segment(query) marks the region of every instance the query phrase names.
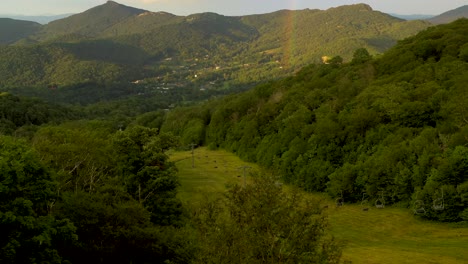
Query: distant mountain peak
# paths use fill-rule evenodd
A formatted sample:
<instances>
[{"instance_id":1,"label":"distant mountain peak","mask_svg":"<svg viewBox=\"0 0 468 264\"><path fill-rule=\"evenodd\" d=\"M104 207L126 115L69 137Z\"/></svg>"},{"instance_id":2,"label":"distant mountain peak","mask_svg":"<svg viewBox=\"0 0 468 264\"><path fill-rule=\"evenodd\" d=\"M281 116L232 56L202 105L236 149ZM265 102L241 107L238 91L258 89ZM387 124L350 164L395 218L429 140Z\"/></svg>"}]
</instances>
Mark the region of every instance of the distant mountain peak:
<instances>
[{"instance_id":1,"label":"distant mountain peak","mask_svg":"<svg viewBox=\"0 0 468 264\"><path fill-rule=\"evenodd\" d=\"M85 12L96 9L103 8L118 8L130 10L134 11L138 13L149 12L146 10L140 9L133 7L124 5L114 1L109 0L104 4L97 6L86 11Z\"/></svg>"},{"instance_id":2,"label":"distant mountain peak","mask_svg":"<svg viewBox=\"0 0 468 264\"><path fill-rule=\"evenodd\" d=\"M149 11L128 6L112 1L107 1L106 3L92 8L78 14L73 15L69 17L51 22L44 28L46 33L56 36L74 34L91 37L99 35L104 31L114 25L131 17L136 16Z\"/></svg>"},{"instance_id":3,"label":"distant mountain peak","mask_svg":"<svg viewBox=\"0 0 468 264\"><path fill-rule=\"evenodd\" d=\"M108 5L122 5L114 1L109 0L105 3Z\"/></svg>"}]
</instances>

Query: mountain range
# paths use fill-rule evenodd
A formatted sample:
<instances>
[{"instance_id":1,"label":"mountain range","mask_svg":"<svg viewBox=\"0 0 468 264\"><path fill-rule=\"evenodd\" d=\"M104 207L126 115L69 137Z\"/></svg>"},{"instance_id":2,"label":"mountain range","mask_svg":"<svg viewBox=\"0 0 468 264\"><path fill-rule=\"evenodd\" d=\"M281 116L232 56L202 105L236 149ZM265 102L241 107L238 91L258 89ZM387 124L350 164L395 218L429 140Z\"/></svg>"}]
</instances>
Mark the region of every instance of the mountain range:
<instances>
[{"instance_id":1,"label":"mountain range","mask_svg":"<svg viewBox=\"0 0 468 264\"><path fill-rule=\"evenodd\" d=\"M32 22L16 21L0 22L0 44L9 44L0 48L0 74L5 77L0 80L2 86L41 86L53 83L64 85L86 82L108 82L146 80L150 81L162 78L194 83L215 83L220 81L241 84L253 83L287 75L310 63L321 62L322 57L339 57L348 62L356 49L365 48L372 54L382 53L402 39L412 35L430 26L429 22L419 20L407 21L373 10L369 5L359 4L339 7L326 10L309 9L296 11L282 10L267 14L232 17L211 13L203 13L186 16L179 16L163 12L152 12L108 1L107 3L77 14L42 25Z\"/></svg>"}]
</instances>

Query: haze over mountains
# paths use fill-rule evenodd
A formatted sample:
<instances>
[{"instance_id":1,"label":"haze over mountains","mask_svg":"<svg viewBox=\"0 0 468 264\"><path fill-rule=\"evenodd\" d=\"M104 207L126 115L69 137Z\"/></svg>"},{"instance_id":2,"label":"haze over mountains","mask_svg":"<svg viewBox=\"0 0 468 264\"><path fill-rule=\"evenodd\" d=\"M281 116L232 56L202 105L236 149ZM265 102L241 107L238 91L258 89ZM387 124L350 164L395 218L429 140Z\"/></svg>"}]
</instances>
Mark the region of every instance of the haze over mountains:
<instances>
[{"instance_id":1,"label":"haze over mountains","mask_svg":"<svg viewBox=\"0 0 468 264\"><path fill-rule=\"evenodd\" d=\"M22 20L36 22L42 24L46 24L50 22L70 16L73 14L68 14L48 15L36 15L38 16L30 15L25 15L5 14L0 14L1 19L2 18L9 18L17 20Z\"/></svg>"}]
</instances>

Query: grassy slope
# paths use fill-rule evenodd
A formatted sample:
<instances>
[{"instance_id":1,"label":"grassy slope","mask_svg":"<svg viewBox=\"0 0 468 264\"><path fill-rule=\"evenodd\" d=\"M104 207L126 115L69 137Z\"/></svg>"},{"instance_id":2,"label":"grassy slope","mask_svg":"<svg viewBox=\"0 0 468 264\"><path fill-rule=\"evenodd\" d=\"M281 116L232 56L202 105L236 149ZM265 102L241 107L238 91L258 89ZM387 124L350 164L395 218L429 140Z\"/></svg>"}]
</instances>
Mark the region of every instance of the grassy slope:
<instances>
[{"instance_id":1,"label":"grassy slope","mask_svg":"<svg viewBox=\"0 0 468 264\"><path fill-rule=\"evenodd\" d=\"M333 235L345 242L344 259L350 260L354 263L424 263L468 263L468 228L458 228L445 224L422 221L414 217L410 211L399 208L387 208L380 210L372 208L367 212L362 211L360 205L346 205L341 208L334 208L333 200L323 197L325 203L329 204L329 219ZM192 169L192 158L190 151L171 153L171 160L175 161L178 168L181 185L179 196L185 203L192 204L202 200L204 196L219 195L230 185L236 183L242 184L242 170L238 167L245 166L251 166L255 169L255 165L245 163L235 156L225 151L210 151L204 148L195 149L194 160L195 167ZM309 194L311 195L322 196L317 194Z\"/></svg>"},{"instance_id":2,"label":"grassy slope","mask_svg":"<svg viewBox=\"0 0 468 264\"><path fill-rule=\"evenodd\" d=\"M179 171L178 175L182 186L178 196L184 203L195 202L202 200L207 193L219 195L224 192L229 185L236 184L243 184L243 170L239 167L246 166L256 168L256 164L250 164L243 162L238 158L230 153L225 151L210 151L205 148L197 148L194 152L194 168L192 168L192 156L191 151L179 152L171 153L171 160L175 162ZM245 175L248 175L248 168Z\"/></svg>"}]
</instances>

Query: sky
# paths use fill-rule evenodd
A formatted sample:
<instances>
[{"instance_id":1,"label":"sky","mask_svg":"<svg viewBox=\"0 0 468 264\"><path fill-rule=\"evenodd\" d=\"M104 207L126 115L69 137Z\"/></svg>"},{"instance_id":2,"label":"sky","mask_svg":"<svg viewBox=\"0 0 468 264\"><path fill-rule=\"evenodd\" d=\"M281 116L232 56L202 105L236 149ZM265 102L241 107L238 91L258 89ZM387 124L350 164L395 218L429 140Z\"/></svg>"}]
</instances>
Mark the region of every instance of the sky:
<instances>
[{"instance_id":1,"label":"sky","mask_svg":"<svg viewBox=\"0 0 468 264\"><path fill-rule=\"evenodd\" d=\"M290 9L292 10L308 8L325 10L331 7L360 3L365 3L371 6L375 10L390 13L405 15L414 14L437 15L442 13L468 4L468 0L363 0L359 1L347 0L238 0L114 0L118 3L151 11L163 11L179 15L186 15L204 12L213 12L224 15L232 16L267 13L283 9ZM98 5L104 4L107 0L0 0L0 14L43 15L50 15L74 13L79 13Z\"/></svg>"}]
</instances>

